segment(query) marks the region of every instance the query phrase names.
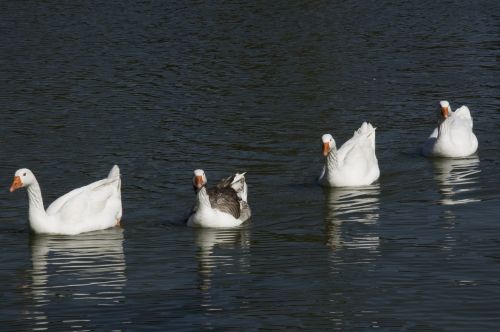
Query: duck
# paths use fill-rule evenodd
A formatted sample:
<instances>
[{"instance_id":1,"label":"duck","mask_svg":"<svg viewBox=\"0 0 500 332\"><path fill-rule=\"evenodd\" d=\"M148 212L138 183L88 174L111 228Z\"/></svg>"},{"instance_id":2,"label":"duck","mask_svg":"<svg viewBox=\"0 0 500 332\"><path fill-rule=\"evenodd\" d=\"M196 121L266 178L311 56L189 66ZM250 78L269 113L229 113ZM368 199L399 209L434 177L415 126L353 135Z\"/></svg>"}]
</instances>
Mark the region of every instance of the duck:
<instances>
[{"instance_id":1,"label":"duck","mask_svg":"<svg viewBox=\"0 0 500 332\"><path fill-rule=\"evenodd\" d=\"M214 187L207 189L207 178L203 169L197 169L194 171L193 184L193 188L196 194L196 201L187 220L187 225L193 227L220 228L225 228L238 227L251 217L251 210L248 201L247 185L245 178L245 173L237 173L222 180Z\"/></svg>"},{"instance_id":2,"label":"duck","mask_svg":"<svg viewBox=\"0 0 500 332\"><path fill-rule=\"evenodd\" d=\"M355 131L352 138L347 141L337 150L335 140L331 134L326 134L322 135L323 153L325 160L322 172L318 179L321 185L327 187L342 187L365 186L373 183L380 177L380 171L375 151L375 133L376 129L369 123L363 122L360 128Z\"/></svg>"},{"instance_id":3,"label":"duck","mask_svg":"<svg viewBox=\"0 0 500 332\"><path fill-rule=\"evenodd\" d=\"M122 215L121 186L120 170L118 166L114 165L106 178L73 190L57 199L45 210L40 186L33 172L27 168L23 168L16 171L10 190L11 193L20 188L27 188L29 203L29 224L32 231L39 234L50 234L73 235L81 233L100 230L120 225Z\"/></svg>"},{"instance_id":4,"label":"duck","mask_svg":"<svg viewBox=\"0 0 500 332\"><path fill-rule=\"evenodd\" d=\"M477 138L473 132L473 120L469 108L464 105L457 109L453 112L448 101L440 101L441 114L441 118L438 125L424 143L421 150L422 154L427 157L434 157L457 158L466 157L475 153L478 148L478 142Z\"/></svg>"}]
</instances>

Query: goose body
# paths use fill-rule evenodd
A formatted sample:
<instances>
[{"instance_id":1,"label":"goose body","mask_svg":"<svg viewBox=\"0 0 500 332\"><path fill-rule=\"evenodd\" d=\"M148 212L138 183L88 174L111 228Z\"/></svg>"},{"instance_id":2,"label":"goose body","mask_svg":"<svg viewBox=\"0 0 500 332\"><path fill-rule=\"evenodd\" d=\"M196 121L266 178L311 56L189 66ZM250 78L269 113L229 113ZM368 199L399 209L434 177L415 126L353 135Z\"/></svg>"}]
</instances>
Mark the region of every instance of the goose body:
<instances>
[{"instance_id":1,"label":"goose body","mask_svg":"<svg viewBox=\"0 0 500 332\"><path fill-rule=\"evenodd\" d=\"M319 183L324 186L331 187L342 187L370 185L379 178L380 172L375 151L375 128L371 124L364 122L359 129L355 131L353 137L347 141L337 150L333 137L329 134L323 135L323 154L325 157L325 162L322 173L319 178Z\"/></svg>"},{"instance_id":2,"label":"goose body","mask_svg":"<svg viewBox=\"0 0 500 332\"><path fill-rule=\"evenodd\" d=\"M244 174L238 173L219 182L215 187L208 189L206 187L207 180L203 170L195 170L195 175L193 181L193 186L196 192L196 198L195 205L187 221L187 225L195 227L222 228L237 227L249 219L251 215L251 211L247 201L247 186L245 180Z\"/></svg>"},{"instance_id":3,"label":"goose body","mask_svg":"<svg viewBox=\"0 0 500 332\"><path fill-rule=\"evenodd\" d=\"M449 157L453 158L470 156L476 152L478 147L478 142L477 138L473 132L473 120L471 116L470 111L467 106L463 106L452 112L448 102L446 101L441 101L441 114L442 118L438 126L431 134L422 146L422 155L430 157Z\"/></svg>"},{"instance_id":4,"label":"goose body","mask_svg":"<svg viewBox=\"0 0 500 332\"><path fill-rule=\"evenodd\" d=\"M92 183L83 187L75 189L57 199L45 211L40 187L33 173L28 169L21 169L16 171L13 183L10 189L11 192L22 187L26 187L29 201L29 221L31 229L36 233L58 234L73 235L85 232L100 230L119 225L122 214L120 169L115 165L106 178Z\"/></svg>"}]
</instances>

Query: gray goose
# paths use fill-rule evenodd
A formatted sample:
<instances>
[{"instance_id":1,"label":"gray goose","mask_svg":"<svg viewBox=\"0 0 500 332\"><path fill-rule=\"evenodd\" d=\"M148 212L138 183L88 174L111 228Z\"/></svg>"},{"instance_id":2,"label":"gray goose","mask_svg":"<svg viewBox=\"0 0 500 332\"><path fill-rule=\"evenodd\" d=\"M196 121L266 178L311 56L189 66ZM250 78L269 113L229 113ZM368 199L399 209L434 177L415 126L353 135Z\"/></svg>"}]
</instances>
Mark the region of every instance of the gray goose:
<instances>
[{"instance_id":1,"label":"gray goose","mask_svg":"<svg viewBox=\"0 0 500 332\"><path fill-rule=\"evenodd\" d=\"M219 228L235 227L240 225L251 217L251 211L247 201L247 185L245 181L245 173L237 173L220 181L217 185L209 189L206 188L207 180L204 170L198 169L194 171L193 183L193 187L196 193L196 199L195 204L187 221L188 226L200 227Z\"/></svg>"}]
</instances>

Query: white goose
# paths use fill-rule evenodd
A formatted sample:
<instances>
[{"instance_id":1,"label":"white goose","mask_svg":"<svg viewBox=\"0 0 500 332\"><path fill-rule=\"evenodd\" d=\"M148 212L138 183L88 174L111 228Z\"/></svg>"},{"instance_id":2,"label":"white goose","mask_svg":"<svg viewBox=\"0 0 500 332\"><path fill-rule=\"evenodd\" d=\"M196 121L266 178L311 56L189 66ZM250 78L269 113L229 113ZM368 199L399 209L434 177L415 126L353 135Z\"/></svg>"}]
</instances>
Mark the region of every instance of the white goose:
<instances>
[{"instance_id":1,"label":"white goose","mask_svg":"<svg viewBox=\"0 0 500 332\"><path fill-rule=\"evenodd\" d=\"M322 136L323 146L323 154L326 158L324 167L319 179L320 185L331 187L341 187L370 185L379 178L380 172L375 152L375 128L371 124L364 122L358 130L354 132L353 137L342 145L337 151L335 141L329 133Z\"/></svg>"},{"instance_id":2,"label":"white goose","mask_svg":"<svg viewBox=\"0 0 500 332\"><path fill-rule=\"evenodd\" d=\"M107 178L95 182L83 187L75 189L55 200L45 211L40 187L33 173L28 168L20 169L16 171L10 192L23 187L27 188L29 203L29 220L31 229L36 233L43 233L73 235L85 232L99 230L119 225L122 215L122 208L120 187L121 183L119 167L115 165L111 170Z\"/></svg>"},{"instance_id":3,"label":"white goose","mask_svg":"<svg viewBox=\"0 0 500 332\"><path fill-rule=\"evenodd\" d=\"M441 111L441 119L439 124L425 142L422 147L422 153L424 156L441 157L464 157L472 155L477 151L478 145L478 141L473 132L473 120L467 106L463 106L452 112L448 101L440 101Z\"/></svg>"},{"instance_id":4,"label":"white goose","mask_svg":"<svg viewBox=\"0 0 500 332\"><path fill-rule=\"evenodd\" d=\"M193 186L197 196L195 204L187 221L188 226L215 228L225 228L238 226L249 219L251 215L251 211L247 201L247 185L245 181L244 173L237 173L232 176L222 180L214 187L210 189L206 189L207 179L203 170L199 169L194 171Z\"/></svg>"}]
</instances>

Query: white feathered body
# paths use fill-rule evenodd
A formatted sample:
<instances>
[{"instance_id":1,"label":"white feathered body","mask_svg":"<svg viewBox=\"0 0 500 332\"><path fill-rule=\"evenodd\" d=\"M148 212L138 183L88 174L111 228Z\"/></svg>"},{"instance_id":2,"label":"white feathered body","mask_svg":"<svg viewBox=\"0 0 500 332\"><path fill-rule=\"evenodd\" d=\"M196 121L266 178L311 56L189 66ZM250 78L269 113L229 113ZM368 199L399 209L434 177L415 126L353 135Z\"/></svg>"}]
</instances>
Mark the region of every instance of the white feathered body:
<instances>
[{"instance_id":1,"label":"white feathered body","mask_svg":"<svg viewBox=\"0 0 500 332\"><path fill-rule=\"evenodd\" d=\"M422 147L422 152L424 156L443 157L465 157L474 154L477 150L478 146L478 142L477 138L473 132L473 119L467 106L462 106L454 112L450 112L449 116L441 122L439 126L433 131Z\"/></svg>"},{"instance_id":2,"label":"white feathered body","mask_svg":"<svg viewBox=\"0 0 500 332\"><path fill-rule=\"evenodd\" d=\"M320 176L319 181L323 186L336 187L361 186L370 185L381 176L375 151L375 129L371 124L364 122L360 128L354 132L353 137L346 142L337 151L334 147L328 155L326 159L322 174Z\"/></svg>"},{"instance_id":3,"label":"white feathered body","mask_svg":"<svg viewBox=\"0 0 500 332\"><path fill-rule=\"evenodd\" d=\"M44 213L41 213L39 206L32 206L30 196L30 210L29 215L30 225L33 231L37 233L65 234L70 235L109 228L115 226L122 216L121 189L121 182L119 168L115 165L109 174L107 178L92 183L86 186L72 190L72 191L60 197L51 204ZM31 196L31 188L27 188Z\"/></svg>"}]
</instances>

